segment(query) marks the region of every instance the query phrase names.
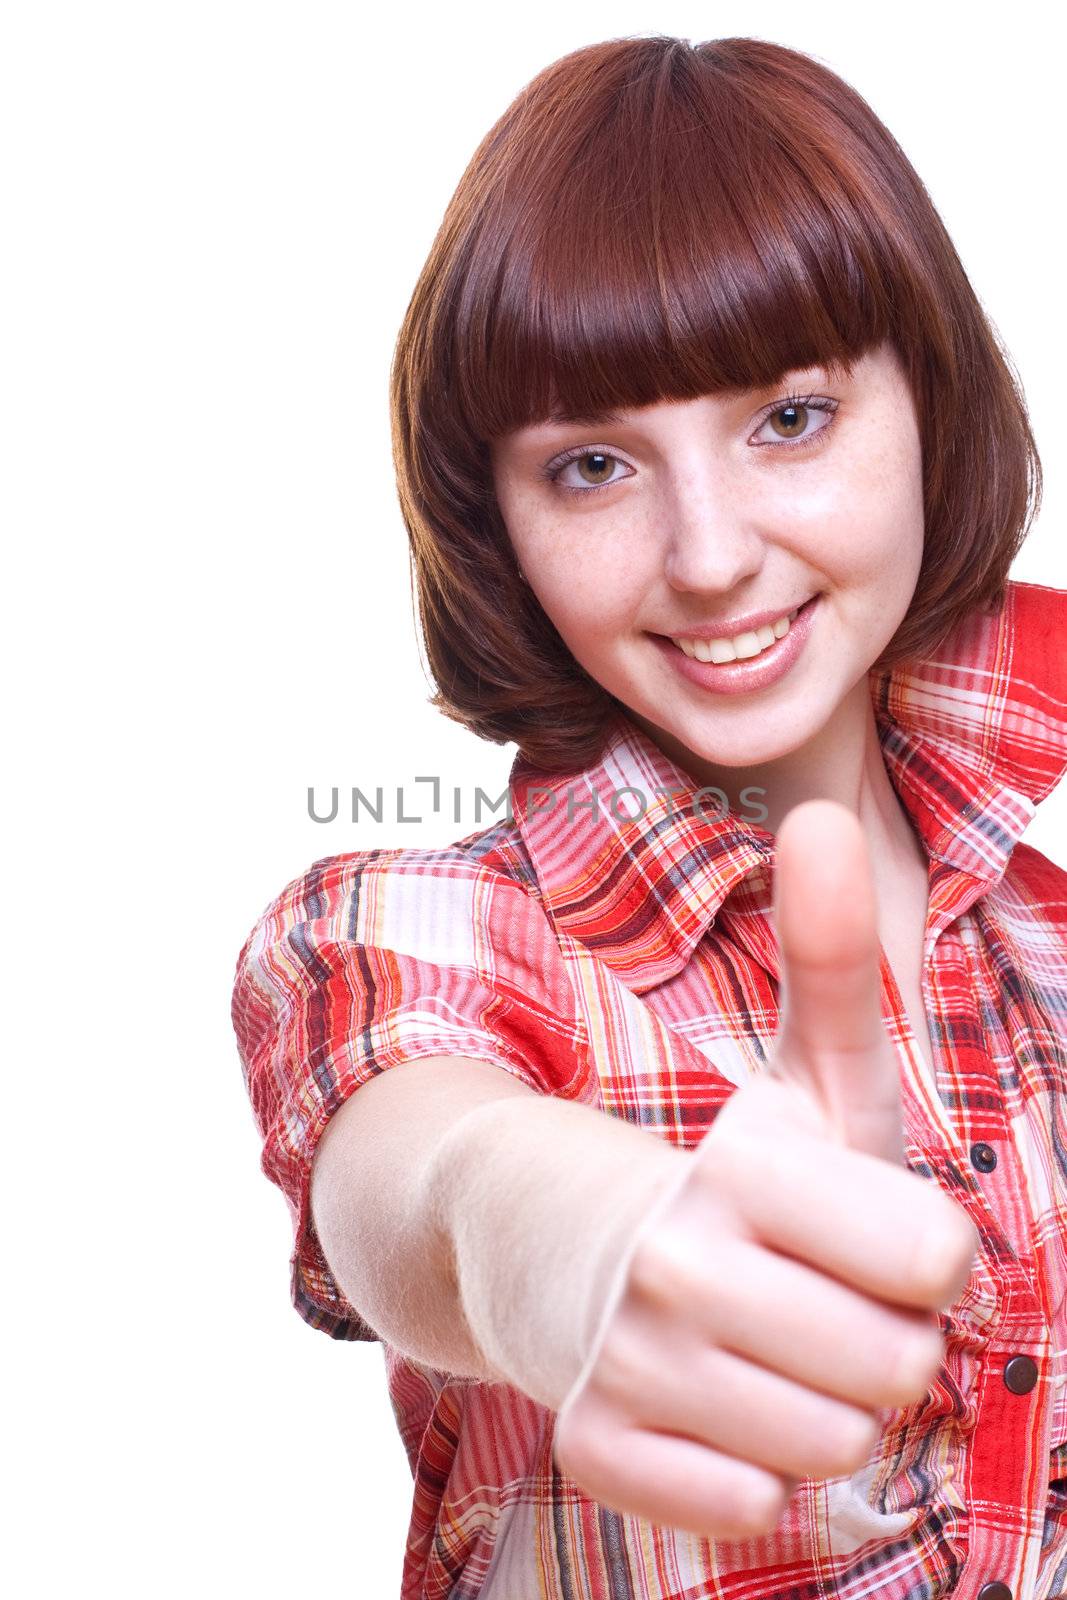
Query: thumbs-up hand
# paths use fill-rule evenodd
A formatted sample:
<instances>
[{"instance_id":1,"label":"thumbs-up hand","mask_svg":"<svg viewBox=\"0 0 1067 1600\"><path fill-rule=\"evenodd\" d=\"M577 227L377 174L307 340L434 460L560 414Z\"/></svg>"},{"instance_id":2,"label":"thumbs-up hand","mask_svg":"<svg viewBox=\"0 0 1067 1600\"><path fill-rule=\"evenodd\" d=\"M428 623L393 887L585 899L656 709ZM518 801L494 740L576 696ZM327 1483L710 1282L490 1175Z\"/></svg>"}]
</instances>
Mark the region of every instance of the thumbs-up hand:
<instances>
[{"instance_id":1,"label":"thumbs-up hand","mask_svg":"<svg viewBox=\"0 0 1067 1600\"><path fill-rule=\"evenodd\" d=\"M904 1166L899 1077L880 1013L879 942L874 887L863 833L855 814L831 801L809 801L789 812L776 838L775 919L782 957L781 1024L768 1067L733 1093L671 1187L659 1196L621 1252L582 1371L558 1411L553 1447L559 1465L589 1494L609 1507L715 1539L739 1539L772 1532L799 1478L851 1475L866 1462L880 1434L879 1410L921 1401L944 1356L935 1311L952 1306L968 1279L979 1239L967 1215L945 1193Z\"/></svg>"}]
</instances>

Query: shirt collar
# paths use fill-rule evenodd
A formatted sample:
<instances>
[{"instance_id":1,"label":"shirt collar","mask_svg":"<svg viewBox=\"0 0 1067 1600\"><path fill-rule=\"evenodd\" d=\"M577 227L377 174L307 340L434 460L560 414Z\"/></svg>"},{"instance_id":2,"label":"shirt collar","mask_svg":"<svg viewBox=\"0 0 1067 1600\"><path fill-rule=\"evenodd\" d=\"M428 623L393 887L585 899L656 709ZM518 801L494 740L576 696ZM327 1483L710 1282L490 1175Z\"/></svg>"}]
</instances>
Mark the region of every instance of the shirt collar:
<instances>
[{"instance_id":1,"label":"shirt collar","mask_svg":"<svg viewBox=\"0 0 1067 1600\"><path fill-rule=\"evenodd\" d=\"M870 675L872 702L888 775L920 838L933 871L957 881L960 911L998 880L1039 802L1055 788L1067 769L1067 592L1011 580L996 611L971 613L928 655ZM733 887L774 854L774 836L743 814L720 815L714 791L702 790L619 708L611 717L601 758L583 771L548 773L516 757L509 782L512 812L531 859L547 911L560 931L576 938L618 973L638 993L679 973Z\"/></svg>"}]
</instances>

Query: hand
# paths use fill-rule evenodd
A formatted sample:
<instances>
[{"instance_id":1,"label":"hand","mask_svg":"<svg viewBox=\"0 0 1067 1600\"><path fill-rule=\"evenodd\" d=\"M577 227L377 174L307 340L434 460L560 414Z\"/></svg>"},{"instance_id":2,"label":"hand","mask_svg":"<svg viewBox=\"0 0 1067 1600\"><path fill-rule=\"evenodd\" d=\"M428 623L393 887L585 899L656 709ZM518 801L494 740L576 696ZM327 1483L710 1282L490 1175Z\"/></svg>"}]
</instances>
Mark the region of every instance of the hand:
<instances>
[{"instance_id":1,"label":"hand","mask_svg":"<svg viewBox=\"0 0 1067 1600\"><path fill-rule=\"evenodd\" d=\"M614 1509L715 1539L739 1539L772 1532L799 1478L850 1475L866 1462L880 1434L878 1411L921 1400L944 1357L935 1311L952 1306L968 1279L979 1242L975 1227L953 1200L905 1167L898 1070L880 1015L879 943L874 888L863 833L855 814L831 801L809 801L789 812L777 836L774 916L782 957L781 1024L767 1068L733 1093L676 1181L647 1212L623 1250L583 1369L558 1411L553 1444L558 1465L589 1495Z\"/></svg>"}]
</instances>

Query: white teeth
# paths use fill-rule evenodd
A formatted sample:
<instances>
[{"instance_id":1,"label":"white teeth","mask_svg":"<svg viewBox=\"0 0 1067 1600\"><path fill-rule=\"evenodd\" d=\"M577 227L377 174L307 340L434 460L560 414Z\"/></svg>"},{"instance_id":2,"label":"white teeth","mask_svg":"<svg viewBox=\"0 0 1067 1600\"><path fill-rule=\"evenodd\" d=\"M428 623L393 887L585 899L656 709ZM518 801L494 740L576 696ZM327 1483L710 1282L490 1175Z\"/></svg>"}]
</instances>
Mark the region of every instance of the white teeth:
<instances>
[{"instance_id":1,"label":"white teeth","mask_svg":"<svg viewBox=\"0 0 1067 1600\"><path fill-rule=\"evenodd\" d=\"M704 662L720 664L735 660L755 657L785 635L800 607L780 618L771 625L765 625L755 630L747 631L730 639L721 638L708 641L699 641L676 639L672 640L688 657Z\"/></svg>"}]
</instances>

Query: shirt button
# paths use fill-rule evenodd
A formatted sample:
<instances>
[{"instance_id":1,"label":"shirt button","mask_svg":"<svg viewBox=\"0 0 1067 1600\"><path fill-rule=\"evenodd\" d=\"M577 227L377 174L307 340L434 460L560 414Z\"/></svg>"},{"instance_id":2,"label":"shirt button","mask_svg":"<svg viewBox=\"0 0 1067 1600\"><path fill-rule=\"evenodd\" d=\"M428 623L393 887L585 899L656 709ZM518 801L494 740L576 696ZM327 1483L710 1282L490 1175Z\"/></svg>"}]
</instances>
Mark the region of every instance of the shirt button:
<instances>
[{"instance_id":1,"label":"shirt button","mask_svg":"<svg viewBox=\"0 0 1067 1600\"><path fill-rule=\"evenodd\" d=\"M1035 1362L1028 1356L1015 1356L1006 1363L1003 1374L1004 1383L1013 1394L1022 1395L1030 1392L1036 1384L1038 1372Z\"/></svg>"},{"instance_id":2,"label":"shirt button","mask_svg":"<svg viewBox=\"0 0 1067 1600\"><path fill-rule=\"evenodd\" d=\"M977 1595L977 1600L1013 1600L1012 1590L1005 1584L998 1581L993 1581L983 1586Z\"/></svg>"},{"instance_id":3,"label":"shirt button","mask_svg":"<svg viewBox=\"0 0 1067 1600\"><path fill-rule=\"evenodd\" d=\"M997 1164L997 1154L988 1143L979 1142L972 1145L970 1151L970 1157L974 1166L982 1172L991 1172Z\"/></svg>"}]
</instances>

